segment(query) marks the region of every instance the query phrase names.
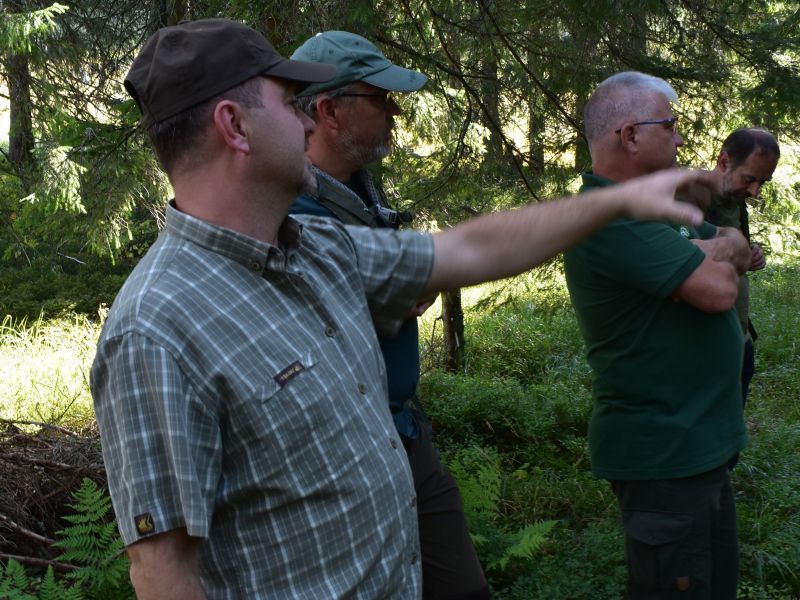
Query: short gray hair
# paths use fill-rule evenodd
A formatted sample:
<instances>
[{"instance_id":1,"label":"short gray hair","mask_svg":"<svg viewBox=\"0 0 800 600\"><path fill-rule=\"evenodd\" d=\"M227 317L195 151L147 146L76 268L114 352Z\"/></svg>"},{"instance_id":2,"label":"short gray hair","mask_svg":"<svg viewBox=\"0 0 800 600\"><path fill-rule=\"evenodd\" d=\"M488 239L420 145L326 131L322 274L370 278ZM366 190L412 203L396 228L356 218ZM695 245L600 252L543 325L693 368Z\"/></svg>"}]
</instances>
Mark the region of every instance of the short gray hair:
<instances>
[{"instance_id":1,"label":"short gray hair","mask_svg":"<svg viewBox=\"0 0 800 600\"><path fill-rule=\"evenodd\" d=\"M619 122L624 119L640 120L650 118L644 111L649 109L648 103L642 101L645 96L660 92L670 102L674 102L679 98L674 89L663 79L637 71L627 71L615 74L601 82L589 99L584 108L584 127L587 140L590 144L601 135L619 127Z\"/></svg>"},{"instance_id":2,"label":"short gray hair","mask_svg":"<svg viewBox=\"0 0 800 600\"><path fill-rule=\"evenodd\" d=\"M299 95L296 99L298 108L311 118L316 121L317 104L318 100L323 97L334 98L340 98L344 101L352 100L352 98L344 95L355 91L352 83L347 85L337 88L320 92L315 94L307 95Z\"/></svg>"}]
</instances>

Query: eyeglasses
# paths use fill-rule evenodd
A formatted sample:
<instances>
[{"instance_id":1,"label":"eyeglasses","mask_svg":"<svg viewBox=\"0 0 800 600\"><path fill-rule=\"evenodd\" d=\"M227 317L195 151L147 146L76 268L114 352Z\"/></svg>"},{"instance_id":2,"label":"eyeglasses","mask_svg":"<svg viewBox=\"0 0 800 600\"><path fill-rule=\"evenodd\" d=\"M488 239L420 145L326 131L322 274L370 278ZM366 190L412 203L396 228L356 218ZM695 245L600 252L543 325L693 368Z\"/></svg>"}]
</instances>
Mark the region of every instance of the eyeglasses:
<instances>
[{"instance_id":1,"label":"eyeglasses","mask_svg":"<svg viewBox=\"0 0 800 600\"><path fill-rule=\"evenodd\" d=\"M632 124L633 126L646 125L666 125L668 129L674 130L678 118L674 116L666 119L636 122ZM620 128L615 131L615 134L618 134L623 130Z\"/></svg>"}]
</instances>

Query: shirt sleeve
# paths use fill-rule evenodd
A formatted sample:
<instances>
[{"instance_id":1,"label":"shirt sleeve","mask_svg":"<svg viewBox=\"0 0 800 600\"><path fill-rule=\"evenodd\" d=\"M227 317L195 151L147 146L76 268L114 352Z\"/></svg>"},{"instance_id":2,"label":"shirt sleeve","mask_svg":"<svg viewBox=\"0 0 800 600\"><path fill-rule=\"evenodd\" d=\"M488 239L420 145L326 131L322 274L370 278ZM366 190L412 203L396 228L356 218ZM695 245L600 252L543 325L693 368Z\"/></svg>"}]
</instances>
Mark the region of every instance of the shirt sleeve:
<instances>
[{"instance_id":1,"label":"shirt sleeve","mask_svg":"<svg viewBox=\"0 0 800 600\"><path fill-rule=\"evenodd\" d=\"M407 317L410 310L415 305L430 277L433 264L433 243L431 235L412 231L399 231L353 226L347 226L346 230L352 241L356 254L357 266L364 288L370 311L378 333L384 335L394 335Z\"/></svg>"},{"instance_id":2,"label":"shirt sleeve","mask_svg":"<svg viewBox=\"0 0 800 600\"><path fill-rule=\"evenodd\" d=\"M619 220L598 233L592 243L590 260L599 274L615 281L621 282L644 293L664 298L668 297L702 262L705 256L701 250L677 231L662 223Z\"/></svg>"},{"instance_id":3,"label":"shirt sleeve","mask_svg":"<svg viewBox=\"0 0 800 600\"><path fill-rule=\"evenodd\" d=\"M714 238L717 234L717 226L708 221L704 221L697 229L699 239L705 240Z\"/></svg>"},{"instance_id":4,"label":"shirt sleeve","mask_svg":"<svg viewBox=\"0 0 800 600\"><path fill-rule=\"evenodd\" d=\"M217 419L210 408L203 406L179 365L170 352L147 337L136 333L128 333L102 341L92 369L91 385L111 494L120 532L125 543L130 544L145 537L184 526L190 536L208 537L213 511L214 497L221 471L221 441Z\"/></svg>"}]
</instances>

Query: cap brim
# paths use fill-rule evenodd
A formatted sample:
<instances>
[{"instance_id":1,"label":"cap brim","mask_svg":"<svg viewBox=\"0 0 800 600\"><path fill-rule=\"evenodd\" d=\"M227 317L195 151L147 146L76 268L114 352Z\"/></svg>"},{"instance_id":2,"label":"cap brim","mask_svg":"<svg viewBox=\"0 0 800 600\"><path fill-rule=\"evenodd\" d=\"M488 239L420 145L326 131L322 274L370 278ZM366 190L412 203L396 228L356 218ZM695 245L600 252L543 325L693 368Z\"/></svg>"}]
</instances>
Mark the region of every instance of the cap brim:
<instances>
[{"instance_id":1,"label":"cap brim","mask_svg":"<svg viewBox=\"0 0 800 600\"><path fill-rule=\"evenodd\" d=\"M337 70L335 66L321 63L285 59L267 69L263 74L272 77L288 80L307 85L313 83L321 83L329 81L336 76Z\"/></svg>"},{"instance_id":2,"label":"cap brim","mask_svg":"<svg viewBox=\"0 0 800 600\"><path fill-rule=\"evenodd\" d=\"M393 64L383 70L365 77L361 81L382 89L392 92L412 92L421 89L427 81L427 76L419 72L397 66Z\"/></svg>"}]
</instances>

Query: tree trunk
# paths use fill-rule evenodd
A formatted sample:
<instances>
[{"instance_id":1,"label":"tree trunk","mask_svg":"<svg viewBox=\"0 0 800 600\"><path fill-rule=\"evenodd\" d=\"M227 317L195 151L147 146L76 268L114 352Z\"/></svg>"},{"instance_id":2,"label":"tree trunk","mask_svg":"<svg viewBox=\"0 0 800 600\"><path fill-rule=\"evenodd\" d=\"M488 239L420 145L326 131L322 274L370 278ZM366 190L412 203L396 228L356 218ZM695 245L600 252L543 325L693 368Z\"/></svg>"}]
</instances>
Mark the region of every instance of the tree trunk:
<instances>
[{"instance_id":1,"label":"tree trunk","mask_svg":"<svg viewBox=\"0 0 800 600\"><path fill-rule=\"evenodd\" d=\"M528 111L529 115L528 132L528 155L529 171L534 185L541 184L545 169L544 160L544 138L545 118L543 108L540 101L541 95L535 90L531 90L528 99Z\"/></svg>"},{"instance_id":2,"label":"tree trunk","mask_svg":"<svg viewBox=\"0 0 800 600\"><path fill-rule=\"evenodd\" d=\"M187 2L178 0L158 0L152 4L154 17L151 21L153 25L152 31L154 32L163 27L176 25L182 20L190 16L187 13Z\"/></svg>"},{"instance_id":3,"label":"tree trunk","mask_svg":"<svg viewBox=\"0 0 800 600\"><path fill-rule=\"evenodd\" d=\"M592 162L587 143L585 138L581 133L576 131L575 134L575 157L574 166L576 171L581 172L591 169ZM575 122L583 124L583 113L585 105L589 98L582 93L578 93L576 101L573 116Z\"/></svg>"},{"instance_id":4,"label":"tree trunk","mask_svg":"<svg viewBox=\"0 0 800 600\"><path fill-rule=\"evenodd\" d=\"M445 351L445 362L444 369L448 372L458 372L462 370L464 365L464 317L461 302L461 294L460 290L442 293L442 316Z\"/></svg>"},{"instance_id":5,"label":"tree trunk","mask_svg":"<svg viewBox=\"0 0 800 600\"><path fill-rule=\"evenodd\" d=\"M482 67L481 99L484 109L483 121L489 130L489 138L487 142L487 151L484 160L484 164L494 167L503 162L504 148L500 122L499 107L499 92L497 78L497 60L493 54L484 59Z\"/></svg>"},{"instance_id":6,"label":"tree trunk","mask_svg":"<svg viewBox=\"0 0 800 600\"><path fill-rule=\"evenodd\" d=\"M10 54L4 59L10 100L9 131L9 160L22 182L26 192L30 191L34 176L33 170L34 164L34 137L32 123L32 104L30 90L31 77L28 57L23 54Z\"/></svg>"}]
</instances>

